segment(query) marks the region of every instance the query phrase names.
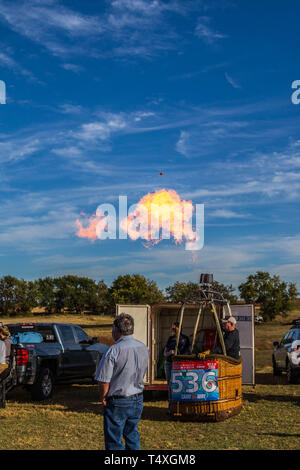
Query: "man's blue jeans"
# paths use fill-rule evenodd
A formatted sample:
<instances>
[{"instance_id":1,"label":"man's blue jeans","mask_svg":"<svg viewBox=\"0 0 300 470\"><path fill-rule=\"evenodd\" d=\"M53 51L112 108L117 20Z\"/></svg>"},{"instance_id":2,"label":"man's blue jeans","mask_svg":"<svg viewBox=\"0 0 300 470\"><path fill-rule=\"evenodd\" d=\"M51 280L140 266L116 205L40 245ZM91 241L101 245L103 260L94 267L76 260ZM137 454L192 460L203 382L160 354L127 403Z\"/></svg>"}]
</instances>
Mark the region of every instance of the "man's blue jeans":
<instances>
[{"instance_id":1,"label":"man's blue jeans","mask_svg":"<svg viewBox=\"0 0 300 470\"><path fill-rule=\"evenodd\" d=\"M143 395L139 395L131 398L113 398L108 400L106 405L104 408L104 430L105 446L106 450L140 450L140 438L138 430L138 423L141 417L143 408ZM125 441L125 447L122 441L122 435Z\"/></svg>"}]
</instances>

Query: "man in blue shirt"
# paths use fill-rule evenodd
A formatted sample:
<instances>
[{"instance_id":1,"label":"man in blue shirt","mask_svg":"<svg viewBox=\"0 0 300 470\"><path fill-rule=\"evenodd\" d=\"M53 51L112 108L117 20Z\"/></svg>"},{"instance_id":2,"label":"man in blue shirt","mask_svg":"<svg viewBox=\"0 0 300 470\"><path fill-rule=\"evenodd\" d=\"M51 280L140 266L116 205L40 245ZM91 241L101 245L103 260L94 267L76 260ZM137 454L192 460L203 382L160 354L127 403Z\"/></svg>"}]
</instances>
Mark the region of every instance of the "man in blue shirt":
<instances>
[{"instance_id":1,"label":"man in blue shirt","mask_svg":"<svg viewBox=\"0 0 300 470\"><path fill-rule=\"evenodd\" d=\"M104 407L104 433L106 450L124 450L124 445L121 438L124 437L125 443L125 448L129 450L140 450L140 438L138 430L138 423L141 417L143 408L143 392L144 386L143 379L148 365L149 351L143 343L133 338L134 326L134 320L130 315L121 313L115 320L113 324L112 334L115 344L110 347L102 358L98 367L95 378L99 383L100 399Z\"/></svg>"}]
</instances>

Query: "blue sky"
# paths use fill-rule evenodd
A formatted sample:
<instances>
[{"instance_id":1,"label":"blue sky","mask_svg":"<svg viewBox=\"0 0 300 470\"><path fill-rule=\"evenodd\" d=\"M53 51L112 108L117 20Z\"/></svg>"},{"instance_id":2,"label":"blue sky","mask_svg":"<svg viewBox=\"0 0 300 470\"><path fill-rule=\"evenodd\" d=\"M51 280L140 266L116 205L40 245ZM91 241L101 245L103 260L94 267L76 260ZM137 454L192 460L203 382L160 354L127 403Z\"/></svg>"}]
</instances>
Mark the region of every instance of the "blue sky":
<instances>
[{"instance_id":1,"label":"blue sky","mask_svg":"<svg viewBox=\"0 0 300 470\"><path fill-rule=\"evenodd\" d=\"M109 284L120 274L138 272L154 280L163 288L177 281L198 281L200 272L212 272L218 281L236 286L256 270L266 270L300 286L299 170L300 166L300 106L292 103L292 82L300 78L300 64L297 58L299 3L275 1L141 0L62 1L56 0L0 0L0 80L5 81L7 94L6 105L0 105L0 267L0 275L8 274L27 279L73 273L104 280ZM99 204L110 202L117 207L119 195L127 195L129 204L135 203L146 194L163 188L175 190L182 198L205 206L205 244L201 251L192 253L166 239L151 249L146 249L139 240L98 240L94 243L76 236L76 222L81 213L94 214Z\"/></svg>"}]
</instances>

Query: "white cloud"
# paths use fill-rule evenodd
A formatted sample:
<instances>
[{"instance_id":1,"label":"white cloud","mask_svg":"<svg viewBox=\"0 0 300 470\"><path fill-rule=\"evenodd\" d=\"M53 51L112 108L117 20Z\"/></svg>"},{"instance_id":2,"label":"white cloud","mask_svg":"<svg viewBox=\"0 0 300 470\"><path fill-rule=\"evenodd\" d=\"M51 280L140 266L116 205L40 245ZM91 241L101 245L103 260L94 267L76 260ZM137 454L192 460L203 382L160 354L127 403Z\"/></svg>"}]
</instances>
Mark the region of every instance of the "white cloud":
<instances>
[{"instance_id":1,"label":"white cloud","mask_svg":"<svg viewBox=\"0 0 300 470\"><path fill-rule=\"evenodd\" d=\"M206 16L202 16L198 18L198 20L197 25L195 29L195 35L200 38L204 40L207 44L211 45L217 42L218 40L223 39L227 37L226 35L218 32L210 27L209 24L211 22L211 18L210 18Z\"/></svg>"},{"instance_id":2,"label":"white cloud","mask_svg":"<svg viewBox=\"0 0 300 470\"><path fill-rule=\"evenodd\" d=\"M218 210L212 211L207 214L210 217L223 218L227 219L238 218L243 218L248 216L248 215L235 212L231 210L224 209L220 209Z\"/></svg>"},{"instance_id":3,"label":"white cloud","mask_svg":"<svg viewBox=\"0 0 300 470\"><path fill-rule=\"evenodd\" d=\"M75 222L77 214L74 206L56 198L44 193L24 193L1 203L1 208L2 218L1 225L0 242L2 246L13 247L18 251L34 251L38 249L48 250L50 240L59 240L68 239L75 233Z\"/></svg>"},{"instance_id":4,"label":"white cloud","mask_svg":"<svg viewBox=\"0 0 300 470\"><path fill-rule=\"evenodd\" d=\"M60 105L59 109L61 113L66 114L80 114L83 110L82 106L78 105L68 104L70 103L66 103L61 105Z\"/></svg>"},{"instance_id":5,"label":"white cloud","mask_svg":"<svg viewBox=\"0 0 300 470\"><path fill-rule=\"evenodd\" d=\"M60 107L53 107L53 111L72 116L72 123L56 122L45 130L41 131L39 127L25 129L12 135L0 135L1 162L23 160L35 154L39 159L49 156L51 152L65 159L64 164L71 168L101 175L111 175L112 165L107 166L100 153L111 151L116 137L183 127L176 145L176 150L187 157L206 156L199 180L201 186L191 186L191 190L184 185L180 188L182 197L195 199L200 198L206 203L213 203L219 209L224 207L218 203L222 197L222 204L237 201L242 205L254 199L257 204L266 202L266 198L274 203L278 200L296 200L300 197L299 174L300 149L296 142L292 142L284 150L266 154L250 153L246 155L241 155L209 161L210 145L215 148L215 153L223 152L224 142L232 141L233 137L239 138L238 142L247 142L248 137L238 137L242 129L248 126L248 117L245 121L243 113L257 113L258 104L250 109L224 108L199 109L162 112L152 112L150 108L128 112L105 112L97 109L89 113L90 121L86 120L87 110L76 105L63 103ZM217 212L218 217L237 218L237 213ZM207 184L206 176L210 177L214 174L214 185ZM199 170L194 159L191 163L191 168L196 166ZM194 170L185 169L194 177Z\"/></svg>"},{"instance_id":6,"label":"white cloud","mask_svg":"<svg viewBox=\"0 0 300 470\"><path fill-rule=\"evenodd\" d=\"M230 85L234 88L238 89L242 88L241 85L238 84L236 80L234 80L226 71L225 75L226 79Z\"/></svg>"},{"instance_id":7,"label":"white cloud","mask_svg":"<svg viewBox=\"0 0 300 470\"><path fill-rule=\"evenodd\" d=\"M170 14L184 15L200 6L194 6L195 2L186 0L184 4L176 0L171 0L167 2L160 0L114 0L107 2L102 2L100 13L92 15L87 15L80 13L73 8L62 6L58 1L2 0L0 4L0 17L11 29L43 46L54 55L65 57L78 54L97 57L108 56L141 56L145 58L150 57L168 49L174 49L178 47L178 36L169 19ZM103 50L102 44L105 39L113 40L114 44L109 49ZM77 72L80 70L72 65L66 65L65 68Z\"/></svg>"},{"instance_id":8,"label":"white cloud","mask_svg":"<svg viewBox=\"0 0 300 470\"><path fill-rule=\"evenodd\" d=\"M287 282L291 282L296 283L298 287L298 291L300 291L300 281L299 277L300 269L300 263L291 263L289 264L284 264L270 267L269 272L273 275L279 275L281 279Z\"/></svg>"},{"instance_id":9,"label":"white cloud","mask_svg":"<svg viewBox=\"0 0 300 470\"><path fill-rule=\"evenodd\" d=\"M123 253L118 240L118 255L106 256L75 256L69 257L65 255L61 257L51 256L36 258L35 265L47 265L52 270L63 270L63 272L71 272L76 265L76 273L98 278L99 271L105 273L105 281L110 281L118 275L125 274L141 273L150 278L156 279L163 288L178 280L184 281L191 280L198 283L200 272L213 272L216 280L226 283L238 283L243 281L243 264L255 259L252 253L246 251L244 247L234 246L229 247L207 246L200 251L192 254L179 246L167 247L157 246L152 249L140 247L133 251L128 252L124 247L128 241L121 241L124 251ZM106 241L96 241L99 250L104 248ZM84 245L87 241L79 240L80 245Z\"/></svg>"},{"instance_id":10,"label":"white cloud","mask_svg":"<svg viewBox=\"0 0 300 470\"><path fill-rule=\"evenodd\" d=\"M74 146L70 146L72 147L53 148L52 151L54 153L57 155L65 157L78 157L82 156L82 150Z\"/></svg>"},{"instance_id":11,"label":"white cloud","mask_svg":"<svg viewBox=\"0 0 300 470\"><path fill-rule=\"evenodd\" d=\"M190 156L189 155L188 148L189 137L189 133L186 131L182 131L181 130L179 139L176 144L176 151L180 153L186 157Z\"/></svg>"},{"instance_id":12,"label":"white cloud","mask_svg":"<svg viewBox=\"0 0 300 470\"><path fill-rule=\"evenodd\" d=\"M101 25L98 18L81 14L70 9L62 6L55 1L39 2L10 0L0 2L0 17L4 21L16 32L42 45L51 51L55 55L67 55L71 52L79 51L84 52L84 50L78 41L75 46L65 44L61 37L72 39L80 39L100 34L102 30Z\"/></svg>"},{"instance_id":13,"label":"white cloud","mask_svg":"<svg viewBox=\"0 0 300 470\"><path fill-rule=\"evenodd\" d=\"M4 50L0 51L0 65L7 68L11 70L16 74L19 74L26 77L29 80L36 81L36 80L33 74L29 71L21 66L9 53L5 52L3 51Z\"/></svg>"},{"instance_id":14,"label":"white cloud","mask_svg":"<svg viewBox=\"0 0 300 470\"><path fill-rule=\"evenodd\" d=\"M2 51L1 53L0 51L0 64L3 66L13 69L17 67L17 64L14 59L9 56Z\"/></svg>"},{"instance_id":15,"label":"white cloud","mask_svg":"<svg viewBox=\"0 0 300 470\"><path fill-rule=\"evenodd\" d=\"M93 122L82 125L79 131L72 133L77 139L90 142L97 140L101 140L105 141L109 139L112 133L125 128L126 124L124 120L119 116L112 116L105 121L107 122Z\"/></svg>"},{"instance_id":16,"label":"white cloud","mask_svg":"<svg viewBox=\"0 0 300 470\"><path fill-rule=\"evenodd\" d=\"M64 63L63 65L62 63L62 68L64 68L66 70L71 71L78 74L84 70L83 67L77 64L68 63Z\"/></svg>"},{"instance_id":17,"label":"white cloud","mask_svg":"<svg viewBox=\"0 0 300 470\"><path fill-rule=\"evenodd\" d=\"M266 249L274 251L280 251L291 257L291 259L296 260L300 257L300 235L293 235L295 236L281 237L273 238L273 239L265 241L263 245Z\"/></svg>"},{"instance_id":18,"label":"white cloud","mask_svg":"<svg viewBox=\"0 0 300 470\"><path fill-rule=\"evenodd\" d=\"M60 30L72 36L79 36L96 33L100 33L100 25L96 18L80 14L60 5L56 2L34 2L26 0L24 1L2 1L0 7L0 14L10 25L16 31L35 40L42 41L42 34L51 36L54 31Z\"/></svg>"},{"instance_id":19,"label":"white cloud","mask_svg":"<svg viewBox=\"0 0 300 470\"><path fill-rule=\"evenodd\" d=\"M149 111L137 111L130 113L115 113L95 111L91 114L94 118L89 122L82 122L87 113L85 109L77 105L65 103L57 107L48 108L63 115L72 116L71 124L65 121L57 121L50 125L44 130L40 130L39 124L31 128L24 128L20 131L10 134L0 134L0 163L21 161L36 155L38 159L43 159L51 152L68 160L68 164L74 163L77 167L81 165L84 170L101 174L111 174L112 164L108 169L106 163L99 162L99 152L109 152L112 147L111 141L113 137L125 133L147 132L148 128L142 128L141 123L155 117L155 114ZM91 160L90 154L97 156L97 164Z\"/></svg>"},{"instance_id":20,"label":"white cloud","mask_svg":"<svg viewBox=\"0 0 300 470\"><path fill-rule=\"evenodd\" d=\"M144 118L152 117L155 116L155 113L151 112L138 112L136 113L135 114L134 121L139 122L137 121L141 121Z\"/></svg>"},{"instance_id":21,"label":"white cloud","mask_svg":"<svg viewBox=\"0 0 300 470\"><path fill-rule=\"evenodd\" d=\"M0 142L0 162L16 161L14 162L19 161L24 159L32 155L42 148L41 140L37 137L38 138L20 138L16 140L12 141L8 140Z\"/></svg>"}]
</instances>

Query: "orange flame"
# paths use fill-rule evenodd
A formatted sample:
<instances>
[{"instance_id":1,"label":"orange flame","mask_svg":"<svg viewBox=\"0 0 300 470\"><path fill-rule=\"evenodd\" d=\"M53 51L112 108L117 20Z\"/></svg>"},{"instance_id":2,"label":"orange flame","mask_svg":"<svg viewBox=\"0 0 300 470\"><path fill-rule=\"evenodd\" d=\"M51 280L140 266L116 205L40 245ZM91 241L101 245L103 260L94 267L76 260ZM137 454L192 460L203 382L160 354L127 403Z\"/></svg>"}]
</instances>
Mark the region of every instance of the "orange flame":
<instances>
[{"instance_id":1,"label":"orange flame","mask_svg":"<svg viewBox=\"0 0 300 470\"><path fill-rule=\"evenodd\" d=\"M78 228L76 235L81 238L87 238L94 242L97 238L97 234L96 229L97 231L97 226L100 220L100 217L93 215L89 220L89 225L85 229L82 224L79 220L76 220L76 225Z\"/></svg>"},{"instance_id":2,"label":"orange flame","mask_svg":"<svg viewBox=\"0 0 300 470\"><path fill-rule=\"evenodd\" d=\"M163 189L153 193L149 193L142 197L138 203L134 212L125 219L121 221L120 226L128 234L131 239L144 238L147 242L143 245L148 248L158 243L164 238L174 237L175 243L181 243L183 238L191 240L196 238L190 222L194 208L191 201L181 200L179 195L173 190L167 190Z\"/></svg>"},{"instance_id":3,"label":"orange flame","mask_svg":"<svg viewBox=\"0 0 300 470\"><path fill-rule=\"evenodd\" d=\"M133 240L140 238L147 241L142 244L148 248L158 243L163 239L174 237L175 243L182 243L183 239L193 241L198 238L192 228L191 220L194 208L191 201L181 200L180 196L173 190L162 189L153 193L149 193L142 197L130 214L119 222L119 228ZM94 242L107 228L107 219L97 210L98 215L94 215L89 218L89 224L85 229L79 220L75 221L78 228L77 236L83 238L87 238Z\"/></svg>"}]
</instances>

